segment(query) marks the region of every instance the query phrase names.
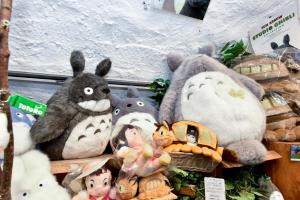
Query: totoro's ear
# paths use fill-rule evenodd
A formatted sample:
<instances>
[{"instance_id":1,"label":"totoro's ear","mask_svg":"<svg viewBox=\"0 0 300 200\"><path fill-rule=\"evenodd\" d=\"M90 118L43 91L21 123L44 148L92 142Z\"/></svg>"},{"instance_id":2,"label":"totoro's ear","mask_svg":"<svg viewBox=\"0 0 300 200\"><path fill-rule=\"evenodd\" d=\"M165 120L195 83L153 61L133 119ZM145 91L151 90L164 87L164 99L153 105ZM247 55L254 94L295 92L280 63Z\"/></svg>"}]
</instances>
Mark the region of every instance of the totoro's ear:
<instances>
[{"instance_id":1,"label":"totoro's ear","mask_svg":"<svg viewBox=\"0 0 300 200\"><path fill-rule=\"evenodd\" d=\"M112 100L112 109L115 109L118 104L122 101L117 95L112 94L111 96Z\"/></svg>"},{"instance_id":2,"label":"totoro's ear","mask_svg":"<svg viewBox=\"0 0 300 200\"><path fill-rule=\"evenodd\" d=\"M212 57L214 56L216 51L216 47L215 45L211 43L212 44L209 44L199 48L198 51L199 54L204 54L209 56Z\"/></svg>"},{"instance_id":3,"label":"totoro's ear","mask_svg":"<svg viewBox=\"0 0 300 200\"><path fill-rule=\"evenodd\" d=\"M284 45L289 46L290 38L288 34L286 34L283 39L283 41Z\"/></svg>"},{"instance_id":4,"label":"totoro's ear","mask_svg":"<svg viewBox=\"0 0 300 200\"><path fill-rule=\"evenodd\" d=\"M127 91L127 97L130 98L137 98L141 95L139 95L139 91L134 87L129 87Z\"/></svg>"},{"instance_id":5,"label":"totoro's ear","mask_svg":"<svg viewBox=\"0 0 300 200\"><path fill-rule=\"evenodd\" d=\"M75 50L71 53L70 62L70 63L72 67L73 71L73 77L76 77L77 76L84 71L85 65L85 61L83 53L80 51Z\"/></svg>"},{"instance_id":6,"label":"totoro's ear","mask_svg":"<svg viewBox=\"0 0 300 200\"><path fill-rule=\"evenodd\" d=\"M278 44L274 42L271 42L271 48L274 50L278 48Z\"/></svg>"},{"instance_id":7,"label":"totoro's ear","mask_svg":"<svg viewBox=\"0 0 300 200\"><path fill-rule=\"evenodd\" d=\"M174 72L181 64L183 62L184 58L182 54L174 52L170 52L167 56L167 62L170 69L170 70Z\"/></svg>"},{"instance_id":8,"label":"totoro's ear","mask_svg":"<svg viewBox=\"0 0 300 200\"><path fill-rule=\"evenodd\" d=\"M104 77L110 70L112 62L111 61L109 58L107 58L103 60L97 65L96 69L95 74L101 77Z\"/></svg>"}]
</instances>

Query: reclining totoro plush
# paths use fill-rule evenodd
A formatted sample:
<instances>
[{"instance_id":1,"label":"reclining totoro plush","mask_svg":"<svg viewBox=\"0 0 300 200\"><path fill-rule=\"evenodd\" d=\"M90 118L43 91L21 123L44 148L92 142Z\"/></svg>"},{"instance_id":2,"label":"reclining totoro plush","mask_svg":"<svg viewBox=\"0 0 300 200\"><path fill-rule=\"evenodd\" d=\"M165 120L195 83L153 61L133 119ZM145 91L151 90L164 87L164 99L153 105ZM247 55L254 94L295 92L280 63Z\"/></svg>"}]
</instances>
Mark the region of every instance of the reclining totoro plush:
<instances>
[{"instance_id":1,"label":"reclining totoro plush","mask_svg":"<svg viewBox=\"0 0 300 200\"><path fill-rule=\"evenodd\" d=\"M87 73L82 73L85 66L85 60L83 54L79 51L73 51L70 60L73 71L73 78L68 79L64 84L61 89L54 94L47 103L48 107L47 111L44 117L38 118L31 130L31 135L34 141L40 145L42 150L48 154L51 160L64 159L70 159L90 157L100 155L103 153L109 141L110 137L112 119L111 106L111 95L106 81L103 77L108 73L111 67L111 62L108 58L102 61L97 66L95 74Z\"/></svg>"},{"instance_id":2,"label":"reclining totoro plush","mask_svg":"<svg viewBox=\"0 0 300 200\"><path fill-rule=\"evenodd\" d=\"M225 147L231 157L243 164L256 164L260 163L265 159L266 151L265 147L261 143L266 126L266 122L265 113L258 99L260 99L264 93L262 87L253 80L237 73L210 57L202 54L190 56L184 59L180 54L170 53L167 59L170 69L174 72L171 84L161 104L159 120L161 121L165 120L172 123L176 121L187 120L198 122L212 129L217 135L219 145Z\"/></svg>"}]
</instances>

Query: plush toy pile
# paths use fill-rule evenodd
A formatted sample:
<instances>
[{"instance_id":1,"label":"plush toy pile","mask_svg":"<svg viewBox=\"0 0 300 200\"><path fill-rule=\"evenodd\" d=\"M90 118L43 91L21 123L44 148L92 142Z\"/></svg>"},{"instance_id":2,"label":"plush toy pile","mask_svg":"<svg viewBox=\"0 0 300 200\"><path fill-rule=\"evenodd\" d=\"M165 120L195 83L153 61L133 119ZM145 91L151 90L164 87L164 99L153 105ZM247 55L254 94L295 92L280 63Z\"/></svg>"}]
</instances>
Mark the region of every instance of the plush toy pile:
<instances>
[{"instance_id":1,"label":"plush toy pile","mask_svg":"<svg viewBox=\"0 0 300 200\"><path fill-rule=\"evenodd\" d=\"M47 102L48 109L44 117L35 118L12 107L12 114L15 145L15 155L13 172L12 191L13 199L24 199L90 200L131 199L144 200L148 199L165 200L177 199L167 179L169 166L176 167L175 155L181 155L180 160L185 162L187 169L197 169L186 159L203 158L202 162L210 165L209 173L224 160L237 162L246 165L258 164L265 161L267 150L261 142L266 131L266 113L262 105L272 104L272 99L261 103L265 88L252 79L259 77L256 72L274 75L274 71L288 72L283 63L278 65L269 57L253 57L240 61L232 70L211 57L211 52L184 57L177 53L170 53L167 58L169 67L174 73L169 87L162 101L159 110L150 102L143 99L136 88L128 88L126 99L112 96L107 82L104 78L111 69L111 60L105 59L98 64L94 73L84 73L85 59L81 51L72 51L70 61L73 71L73 77L66 80L62 87ZM84 166L78 167L66 176L64 183L66 190L57 183L50 170L50 162L47 156L52 160L87 158L98 156L98 158ZM300 139L299 118L294 116L280 125L269 123L266 137L270 140L292 140L286 138ZM9 139L6 116L0 112L0 152L5 149ZM109 146L114 154L102 155ZM112 167L111 162L121 163L118 167ZM35 144L42 151L33 150ZM257 64L253 66L253 58Z\"/></svg>"}]
</instances>

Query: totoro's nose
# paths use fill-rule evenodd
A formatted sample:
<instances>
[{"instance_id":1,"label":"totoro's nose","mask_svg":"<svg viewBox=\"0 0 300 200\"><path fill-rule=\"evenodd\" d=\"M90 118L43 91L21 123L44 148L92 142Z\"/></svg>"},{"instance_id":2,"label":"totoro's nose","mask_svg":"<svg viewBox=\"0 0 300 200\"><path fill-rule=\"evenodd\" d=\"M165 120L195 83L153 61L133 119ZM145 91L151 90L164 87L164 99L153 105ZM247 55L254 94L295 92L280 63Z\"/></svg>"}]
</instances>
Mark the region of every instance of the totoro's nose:
<instances>
[{"instance_id":1,"label":"totoro's nose","mask_svg":"<svg viewBox=\"0 0 300 200\"><path fill-rule=\"evenodd\" d=\"M102 92L106 94L110 93L110 89L109 88L105 88L101 90L103 91Z\"/></svg>"},{"instance_id":2,"label":"totoro's nose","mask_svg":"<svg viewBox=\"0 0 300 200\"><path fill-rule=\"evenodd\" d=\"M127 107L131 107L133 105L131 104L127 104Z\"/></svg>"}]
</instances>

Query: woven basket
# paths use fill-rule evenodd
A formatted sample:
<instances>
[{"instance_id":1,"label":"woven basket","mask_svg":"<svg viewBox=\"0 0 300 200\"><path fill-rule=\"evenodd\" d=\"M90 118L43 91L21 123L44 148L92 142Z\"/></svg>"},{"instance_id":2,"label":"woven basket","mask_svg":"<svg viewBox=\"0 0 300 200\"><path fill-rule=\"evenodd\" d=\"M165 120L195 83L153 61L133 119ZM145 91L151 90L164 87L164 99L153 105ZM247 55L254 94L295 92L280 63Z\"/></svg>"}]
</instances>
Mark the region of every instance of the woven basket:
<instances>
[{"instance_id":1,"label":"woven basket","mask_svg":"<svg viewBox=\"0 0 300 200\"><path fill-rule=\"evenodd\" d=\"M177 153L170 153L170 154L172 158L171 165L174 166L175 166L184 170L194 171L210 173L211 172L216 168L219 163L213 160L209 157L202 155L197 155L190 153L183 153L179 152Z\"/></svg>"}]
</instances>

